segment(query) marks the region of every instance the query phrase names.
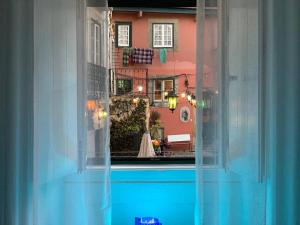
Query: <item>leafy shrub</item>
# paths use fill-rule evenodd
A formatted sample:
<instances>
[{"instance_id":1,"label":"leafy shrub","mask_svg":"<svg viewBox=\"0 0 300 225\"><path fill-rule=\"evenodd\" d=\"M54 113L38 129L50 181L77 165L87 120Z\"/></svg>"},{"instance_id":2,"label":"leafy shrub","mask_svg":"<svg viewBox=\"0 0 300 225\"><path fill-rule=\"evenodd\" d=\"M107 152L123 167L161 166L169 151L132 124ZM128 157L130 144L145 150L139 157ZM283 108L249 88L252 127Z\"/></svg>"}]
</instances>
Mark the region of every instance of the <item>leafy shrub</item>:
<instances>
[{"instance_id":1,"label":"leafy shrub","mask_svg":"<svg viewBox=\"0 0 300 225\"><path fill-rule=\"evenodd\" d=\"M111 107L111 113L118 112L118 114L122 114L122 119L118 116L117 118L111 117L110 138L111 148L111 152L128 151L138 151L142 136L146 129L146 102L142 99L140 99L136 107L132 107L132 101L124 100L120 99L115 101ZM121 112L120 113L120 109L125 111ZM129 108L130 112L126 111Z\"/></svg>"}]
</instances>

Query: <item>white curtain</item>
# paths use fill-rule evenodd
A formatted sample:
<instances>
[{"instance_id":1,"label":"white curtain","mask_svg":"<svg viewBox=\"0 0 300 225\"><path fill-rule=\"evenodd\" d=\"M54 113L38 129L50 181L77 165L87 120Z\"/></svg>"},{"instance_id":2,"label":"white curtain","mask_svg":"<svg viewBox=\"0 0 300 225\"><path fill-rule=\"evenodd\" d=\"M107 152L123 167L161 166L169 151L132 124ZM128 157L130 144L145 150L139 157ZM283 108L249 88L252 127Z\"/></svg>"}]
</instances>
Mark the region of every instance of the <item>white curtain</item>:
<instances>
[{"instance_id":1,"label":"white curtain","mask_svg":"<svg viewBox=\"0 0 300 225\"><path fill-rule=\"evenodd\" d=\"M197 144L196 148L197 188L197 200L195 224L208 225L233 225L237 224L250 225L263 225L265 220L265 185L263 181L264 175L260 134L260 57L261 53L260 42L260 6L258 0L236 0L218 1L218 47L213 51L205 51L207 29L206 24L208 9L204 8L204 0L198 0L197 13L197 23L198 27L197 38L197 98L201 100L202 77L205 60L215 54L219 55L215 58L219 92L218 115L219 131L215 141L221 156L219 163L216 168L207 168L202 165L202 110L197 108Z\"/></svg>"},{"instance_id":2,"label":"white curtain","mask_svg":"<svg viewBox=\"0 0 300 225\"><path fill-rule=\"evenodd\" d=\"M87 103L89 74L87 70L85 33L86 27L86 2L81 0L34 0L34 166L33 170L34 174L33 196L34 200L34 224L41 225L110 225L110 188L109 184L110 172L109 145L109 124L108 119L99 126L95 127L93 137L89 138L88 115L86 107ZM97 70L103 78L101 82L103 93L108 92L107 69L104 64L101 69ZM96 163L90 168L87 154L91 147L98 153ZM108 93L100 96L105 108L108 111ZM102 1L102 16L106 11L106 3ZM104 50L100 52L102 58L106 58L108 53ZM107 39L103 38L101 45L105 49ZM107 34L107 27L104 27L103 37Z\"/></svg>"},{"instance_id":3,"label":"white curtain","mask_svg":"<svg viewBox=\"0 0 300 225\"><path fill-rule=\"evenodd\" d=\"M300 16L299 12L300 8L300 2L293 0L282 1L278 0L268 0L264 2L264 49L264 73L265 77L264 81L265 89L265 112L264 116L265 126L266 140L265 142L268 156L267 197L267 207L266 212L267 216L266 225L292 225L300 223L300 191L300 176L299 169L300 153L299 149L300 143L300 116L300 106L299 102L300 90L300 41Z\"/></svg>"}]
</instances>

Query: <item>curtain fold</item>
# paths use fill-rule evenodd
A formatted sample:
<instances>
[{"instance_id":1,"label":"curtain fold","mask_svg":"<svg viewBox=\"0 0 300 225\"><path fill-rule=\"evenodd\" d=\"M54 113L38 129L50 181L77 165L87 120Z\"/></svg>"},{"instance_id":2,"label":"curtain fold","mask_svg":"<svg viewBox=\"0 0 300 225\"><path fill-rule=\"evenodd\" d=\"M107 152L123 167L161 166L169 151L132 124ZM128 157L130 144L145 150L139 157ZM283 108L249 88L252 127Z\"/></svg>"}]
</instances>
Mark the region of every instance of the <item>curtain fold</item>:
<instances>
[{"instance_id":1,"label":"curtain fold","mask_svg":"<svg viewBox=\"0 0 300 225\"><path fill-rule=\"evenodd\" d=\"M105 123L102 130L97 138L102 141L97 143L93 148L102 150L101 158L98 162L97 169L92 170L86 167L87 150L89 143L84 139L88 130L85 116L87 71L85 56L85 15L86 5L85 1L61 0L8 0L0 2L0 25L1 29L0 46L0 143L0 224L7 225L70 225L77 225L110 224L110 195L109 118ZM104 101L108 111L108 80L107 69L103 73ZM108 38L108 26L105 26L102 35L101 49L106 49ZM101 58L107 58L107 49L100 52ZM107 11L107 2L101 1L103 11Z\"/></svg>"},{"instance_id":2,"label":"curtain fold","mask_svg":"<svg viewBox=\"0 0 300 225\"><path fill-rule=\"evenodd\" d=\"M34 222L38 225L59 225L63 224L82 225L110 224L110 190L109 183L110 175L109 144L109 125L108 121L95 129L93 140L87 138L89 130L86 115L86 110L88 86L86 85L89 80L86 59L85 26L86 5L85 1L63 0L35 0L34 9L34 172ZM97 169L91 169L87 167L87 154L91 144L96 152L101 151L101 156L97 163ZM107 70L103 70L103 77L104 95L108 96ZM106 59L108 51L100 51L101 57ZM101 46L104 50L108 42L101 42ZM106 41L105 37L108 33L103 32L101 38ZM108 104L108 99L104 97L105 104ZM108 5L103 1L103 6Z\"/></svg>"},{"instance_id":3,"label":"curtain fold","mask_svg":"<svg viewBox=\"0 0 300 225\"><path fill-rule=\"evenodd\" d=\"M266 146L268 158L267 195L267 225L279 225L284 224L289 225L300 224L299 210L300 211L299 195L300 183L299 162L300 158L299 147L300 122L299 117L300 110L299 99L300 90L299 86L300 78L299 74L300 70L299 62L300 56L300 28L299 24L300 18L300 3L297 1L289 0L284 2L276 0L268 0L264 2L264 44L265 50L264 59L265 88L265 122Z\"/></svg>"},{"instance_id":4,"label":"curtain fold","mask_svg":"<svg viewBox=\"0 0 300 225\"><path fill-rule=\"evenodd\" d=\"M33 178L32 174L33 154L33 58L33 1L14 0L0 1L0 25L1 29L0 40L0 200L0 224L25 225L30 225L33 223L32 218L32 184Z\"/></svg>"},{"instance_id":5,"label":"curtain fold","mask_svg":"<svg viewBox=\"0 0 300 225\"><path fill-rule=\"evenodd\" d=\"M218 1L218 47L212 51L205 51L204 47L207 43L205 31L207 31L206 24L208 10L204 8L204 0L198 0L197 11L197 26L198 31L197 42L197 94L197 98L201 100L203 66L206 58L210 58L217 54L215 71L218 71L219 97L219 121L222 125L219 131L219 137L215 140L223 159L217 168L208 168L203 166L202 161L202 110L197 108L197 145L196 149L197 187L197 194L196 219L195 224L208 225L226 225L243 224L249 225L258 224L263 225L265 221L265 183L260 180L261 166L260 130L259 132L260 123L259 114L261 105L259 100L260 86L260 9L258 0L236 0Z\"/></svg>"}]
</instances>

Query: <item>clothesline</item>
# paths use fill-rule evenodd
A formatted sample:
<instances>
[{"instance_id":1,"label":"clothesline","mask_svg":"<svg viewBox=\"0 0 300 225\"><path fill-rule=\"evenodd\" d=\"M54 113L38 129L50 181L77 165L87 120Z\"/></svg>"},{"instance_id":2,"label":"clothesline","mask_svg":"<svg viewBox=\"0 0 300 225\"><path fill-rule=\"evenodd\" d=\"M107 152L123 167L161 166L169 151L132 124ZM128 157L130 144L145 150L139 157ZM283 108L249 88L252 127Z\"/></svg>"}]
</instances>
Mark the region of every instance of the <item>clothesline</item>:
<instances>
[{"instance_id":1,"label":"clothesline","mask_svg":"<svg viewBox=\"0 0 300 225\"><path fill-rule=\"evenodd\" d=\"M176 78L182 76L191 76L194 74L178 74L172 75L165 77L167 76L157 78L157 77L152 76L151 78L151 76L147 78L143 78L135 76L133 76L125 74L120 73L116 73L117 77L118 75L123 77L126 78L132 78L138 80L148 80L163 79L161 78L165 79L169 79Z\"/></svg>"}]
</instances>

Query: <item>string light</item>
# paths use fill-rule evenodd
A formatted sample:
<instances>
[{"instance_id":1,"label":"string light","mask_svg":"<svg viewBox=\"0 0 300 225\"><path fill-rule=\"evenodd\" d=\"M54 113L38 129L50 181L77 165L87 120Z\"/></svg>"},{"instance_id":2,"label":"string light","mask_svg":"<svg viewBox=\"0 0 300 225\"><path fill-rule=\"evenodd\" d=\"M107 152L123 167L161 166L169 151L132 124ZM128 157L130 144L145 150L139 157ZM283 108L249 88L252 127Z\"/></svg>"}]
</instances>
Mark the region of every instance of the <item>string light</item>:
<instances>
[{"instance_id":1,"label":"string light","mask_svg":"<svg viewBox=\"0 0 300 225\"><path fill-rule=\"evenodd\" d=\"M101 109L98 113L98 116L99 120L107 117L107 112L106 112L102 110Z\"/></svg>"},{"instance_id":2,"label":"string light","mask_svg":"<svg viewBox=\"0 0 300 225\"><path fill-rule=\"evenodd\" d=\"M187 96L188 103L189 102L190 103L192 99L192 97L189 93Z\"/></svg>"},{"instance_id":3,"label":"string light","mask_svg":"<svg viewBox=\"0 0 300 225\"><path fill-rule=\"evenodd\" d=\"M133 98L133 100L132 100L134 104L138 104L139 98L137 97L138 98Z\"/></svg>"}]
</instances>

